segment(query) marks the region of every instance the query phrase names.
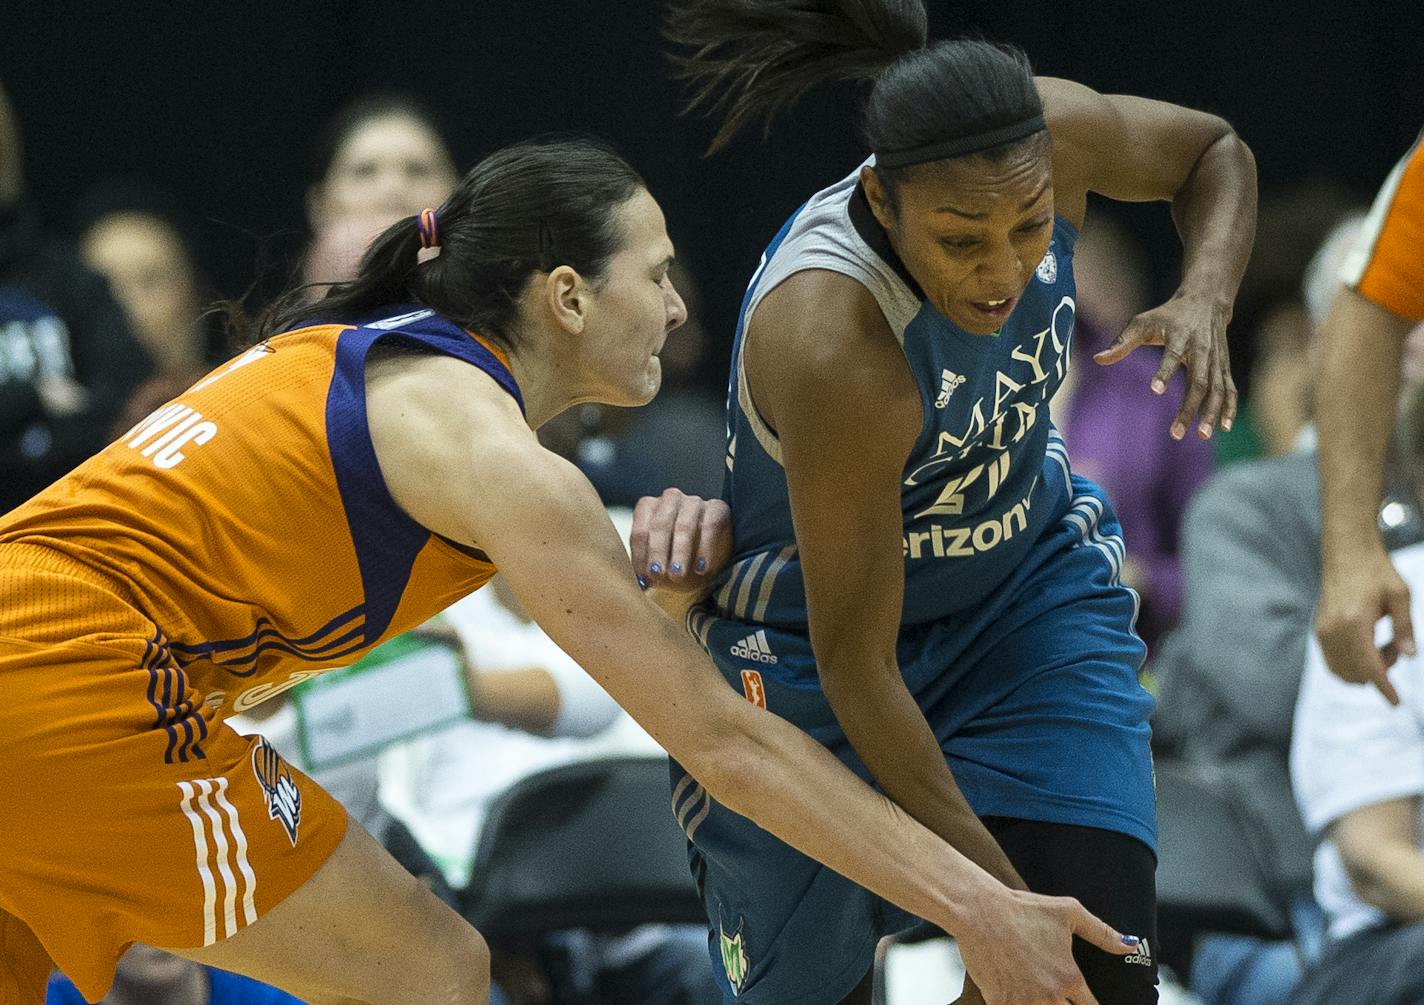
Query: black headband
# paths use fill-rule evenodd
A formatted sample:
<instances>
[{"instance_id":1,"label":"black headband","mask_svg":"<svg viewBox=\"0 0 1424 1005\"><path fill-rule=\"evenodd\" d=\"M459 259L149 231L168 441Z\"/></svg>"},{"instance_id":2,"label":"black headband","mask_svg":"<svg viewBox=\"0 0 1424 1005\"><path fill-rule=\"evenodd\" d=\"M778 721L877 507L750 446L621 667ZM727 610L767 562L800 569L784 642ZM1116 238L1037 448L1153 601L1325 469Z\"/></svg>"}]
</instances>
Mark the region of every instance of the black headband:
<instances>
[{"instance_id":1,"label":"black headband","mask_svg":"<svg viewBox=\"0 0 1424 1005\"><path fill-rule=\"evenodd\" d=\"M1040 113L1031 117L1008 125L974 134L900 150L876 152L876 166L889 170L907 167L927 162L976 153L1029 136L1046 128L1044 116Z\"/></svg>"}]
</instances>

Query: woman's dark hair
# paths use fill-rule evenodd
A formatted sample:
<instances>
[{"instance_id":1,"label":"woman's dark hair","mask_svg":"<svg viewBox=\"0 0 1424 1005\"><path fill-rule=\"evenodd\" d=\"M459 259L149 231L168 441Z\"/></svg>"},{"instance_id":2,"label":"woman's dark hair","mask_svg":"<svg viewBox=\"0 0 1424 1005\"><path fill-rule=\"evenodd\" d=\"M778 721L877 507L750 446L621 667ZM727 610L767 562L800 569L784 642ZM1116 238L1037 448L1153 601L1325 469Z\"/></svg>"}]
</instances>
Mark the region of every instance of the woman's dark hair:
<instances>
[{"instance_id":1,"label":"woman's dark hair","mask_svg":"<svg viewBox=\"0 0 1424 1005\"><path fill-rule=\"evenodd\" d=\"M512 346L516 339L513 325L519 300L531 275L566 265L596 283L624 239L615 214L618 207L646 186L640 176L611 147L594 138L561 136L531 140L499 150L473 167L438 210L439 254L424 262L417 260L421 245L418 216L405 217L388 228L368 247L355 280L333 286L316 302L308 300L309 285L294 287L273 303L257 327L256 341L280 333L306 321L344 321L382 306L413 303L432 309L467 328Z\"/></svg>"},{"instance_id":2,"label":"woman's dark hair","mask_svg":"<svg viewBox=\"0 0 1424 1005\"><path fill-rule=\"evenodd\" d=\"M435 136L448 157L445 140L446 132L433 111L413 97L397 92L379 91L360 97L338 110L318 135L310 163L311 184L320 185L327 177L342 148L359 129L373 120L394 117L404 118L421 124Z\"/></svg>"},{"instance_id":3,"label":"woman's dark hair","mask_svg":"<svg viewBox=\"0 0 1424 1005\"><path fill-rule=\"evenodd\" d=\"M708 152L720 149L748 122L764 115L769 129L771 118L821 81L856 79L875 81L864 110L863 133L872 151L904 150L973 136L1025 121L1043 112L1026 55L1016 48L970 39L946 40L927 47L927 16L922 0L674 0L664 30L670 41L691 51L673 57L678 76L692 84L689 106L721 113L723 121ZM997 147L978 154L998 155Z\"/></svg>"}]
</instances>

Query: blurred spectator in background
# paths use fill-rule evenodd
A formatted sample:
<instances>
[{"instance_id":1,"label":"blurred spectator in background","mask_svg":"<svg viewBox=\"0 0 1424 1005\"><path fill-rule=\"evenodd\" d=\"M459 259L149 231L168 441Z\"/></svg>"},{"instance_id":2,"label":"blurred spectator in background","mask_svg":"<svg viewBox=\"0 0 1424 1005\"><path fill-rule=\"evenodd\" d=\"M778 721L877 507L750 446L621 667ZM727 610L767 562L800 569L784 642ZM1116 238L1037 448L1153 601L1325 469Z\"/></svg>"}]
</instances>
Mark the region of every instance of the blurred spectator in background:
<instances>
[{"instance_id":1,"label":"blurred spectator in background","mask_svg":"<svg viewBox=\"0 0 1424 1005\"><path fill-rule=\"evenodd\" d=\"M131 185L113 183L91 191L81 202L79 238L81 252L87 264L107 279L134 332L156 364L157 372L129 397L111 433L118 436L162 404L171 400L229 355L215 319L206 312L215 298L199 269L191 243L185 237L177 214L162 195Z\"/></svg>"},{"instance_id":2,"label":"blurred spectator in background","mask_svg":"<svg viewBox=\"0 0 1424 1005\"><path fill-rule=\"evenodd\" d=\"M439 207L458 181L450 151L432 114L412 98L398 94L376 93L358 99L338 112L325 129L317 149L312 185L305 196L311 239L302 268L305 282L325 285L353 278L361 257L372 238L398 219L415 214L427 207ZM312 289L313 298L323 290Z\"/></svg>"},{"instance_id":3,"label":"blurred spectator in background","mask_svg":"<svg viewBox=\"0 0 1424 1005\"><path fill-rule=\"evenodd\" d=\"M44 231L34 209L25 202L19 129L6 96L0 88L0 513L15 507L109 442L111 427L127 397L150 373L152 366L102 279L89 270L71 247Z\"/></svg>"},{"instance_id":4,"label":"blurred spectator in background","mask_svg":"<svg viewBox=\"0 0 1424 1005\"><path fill-rule=\"evenodd\" d=\"M1099 483L1106 490L1120 519L1127 551L1121 577L1142 599L1136 628L1153 654L1162 635L1175 623L1181 604L1182 587L1178 543L1181 520L1189 501L1213 469L1213 443L1192 436L1176 442L1168 434L1183 393L1184 373L1175 374L1166 395L1144 394L1160 362L1155 353L1135 353L1113 366L1095 365L1091 355L1107 348L1133 318L1153 305L1144 254L1135 237L1115 218L1096 205L1074 250L1074 273L1079 293L1070 373L1052 403L1052 415L1068 447L1074 470Z\"/></svg>"},{"instance_id":5,"label":"blurred spectator in background","mask_svg":"<svg viewBox=\"0 0 1424 1005\"><path fill-rule=\"evenodd\" d=\"M1291 1000L1296 1005L1330 1005L1367 1001L1374 1005L1413 1005L1424 1000L1424 659L1403 656L1389 673L1402 703L1392 707L1374 686L1346 683L1329 673L1319 643L1312 637L1295 716L1290 769L1297 799L1308 826L1322 838L1315 857L1315 893L1329 920L1330 943L1317 966L1306 977ZM1424 467L1424 394L1416 383L1398 437L1416 490ZM1392 552L1391 561L1411 590L1416 624L1424 622L1424 544Z\"/></svg>"},{"instance_id":6,"label":"blurred spectator in background","mask_svg":"<svg viewBox=\"0 0 1424 1005\"><path fill-rule=\"evenodd\" d=\"M1320 490L1308 414L1299 414L1294 453L1232 465L1215 476L1189 508L1183 527L1184 604L1180 626L1165 640L1155 666L1161 697L1154 723L1159 751L1213 769L1270 844L1264 858L1274 866L1275 895L1294 906L1298 945L1214 934L1200 940L1191 976L1192 989L1209 1005L1268 1005L1287 1002L1302 968L1301 945L1309 951L1319 926L1311 899L1313 843L1290 792L1291 725L1320 582ZM1306 352L1328 304L1339 290L1338 266L1360 222L1353 217L1327 236L1308 268L1301 308L1313 316L1305 322ZM1378 520L1392 548L1424 539L1417 499L1401 462L1392 459ZM1424 424L1414 406L1401 410L1400 443L1424 442ZM1411 372L1415 387L1424 387L1421 368ZM1252 395L1272 393L1258 383Z\"/></svg>"}]
</instances>

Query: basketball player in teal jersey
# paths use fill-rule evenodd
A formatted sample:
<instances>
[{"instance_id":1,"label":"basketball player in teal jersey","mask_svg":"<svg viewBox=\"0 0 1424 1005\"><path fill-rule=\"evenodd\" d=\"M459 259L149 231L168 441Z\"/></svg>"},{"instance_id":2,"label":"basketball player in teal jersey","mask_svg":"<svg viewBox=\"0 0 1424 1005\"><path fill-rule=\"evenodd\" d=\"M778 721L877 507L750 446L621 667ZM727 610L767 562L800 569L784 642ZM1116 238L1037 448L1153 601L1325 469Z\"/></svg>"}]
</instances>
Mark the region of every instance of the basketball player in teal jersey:
<instances>
[{"instance_id":1,"label":"basketball player in teal jersey","mask_svg":"<svg viewBox=\"0 0 1424 1005\"><path fill-rule=\"evenodd\" d=\"M1064 80L1034 79L1021 52L973 40L926 44L926 15L920 0L687 0L673 4L668 35L692 52L681 64L697 95L727 113L714 146L823 78L874 78L864 123L872 158L807 202L777 234L752 280L740 315L730 387L727 498L733 512L735 553L708 602L688 622L733 687L804 729L919 820L1007 884L1075 897L1112 925L1150 936L1137 953L1115 957L1078 942L1076 958L1101 1005L1155 1002L1155 819L1148 721L1153 702L1136 681L1144 650L1133 630L1136 596L1118 580L1125 553L1117 520L1099 488L1074 474L1047 407L1065 372L1074 317L1073 248L1090 190L1118 200L1169 200L1186 251L1181 285L1169 302L1137 318L1096 362L1111 363L1146 344L1166 347L1151 389L1161 394L1178 366L1190 377L1180 411L1164 436L1209 435L1236 413L1224 333L1251 242L1256 207L1253 157L1219 118L1150 100L1103 95ZM691 862L708 910L712 950L728 1002L824 1005L869 999L868 973L878 937L912 928L917 919L791 849L722 806L674 764L674 808L692 843ZM648 577L685 576L674 533L650 501L639 524L637 560Z\"/></svg>"}]
</instances>

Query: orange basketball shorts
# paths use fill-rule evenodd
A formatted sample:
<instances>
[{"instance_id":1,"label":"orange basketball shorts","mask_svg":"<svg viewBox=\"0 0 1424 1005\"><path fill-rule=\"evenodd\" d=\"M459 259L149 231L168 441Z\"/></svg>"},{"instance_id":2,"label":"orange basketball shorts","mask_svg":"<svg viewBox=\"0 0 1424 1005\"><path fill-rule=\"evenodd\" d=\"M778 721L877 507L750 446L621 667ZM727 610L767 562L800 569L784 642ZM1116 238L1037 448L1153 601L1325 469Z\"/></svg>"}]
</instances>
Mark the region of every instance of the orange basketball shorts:
<instances>
[{"instance_id":1,"label":"orange basketball shorts","mask_svg":"<svg viewBox=\"0 0 1424 1005\"><path fill-rule=\"evenodd\" d=\"M312 876L344 837L347 817L341 805L288 763L263 738L241 736L201 704L203 693L141 628L142 616L93 583L47 569L0 566L0 1002L42 1002L51 959L92 1002L107 994L119 956L135 941L163 948L196 948L227 938L259 918ZM24 606L29 605L33 630L25 629Z\"/></svg>"}]
</instances>

